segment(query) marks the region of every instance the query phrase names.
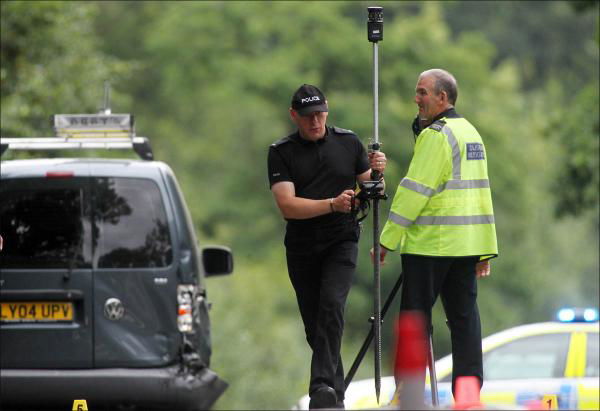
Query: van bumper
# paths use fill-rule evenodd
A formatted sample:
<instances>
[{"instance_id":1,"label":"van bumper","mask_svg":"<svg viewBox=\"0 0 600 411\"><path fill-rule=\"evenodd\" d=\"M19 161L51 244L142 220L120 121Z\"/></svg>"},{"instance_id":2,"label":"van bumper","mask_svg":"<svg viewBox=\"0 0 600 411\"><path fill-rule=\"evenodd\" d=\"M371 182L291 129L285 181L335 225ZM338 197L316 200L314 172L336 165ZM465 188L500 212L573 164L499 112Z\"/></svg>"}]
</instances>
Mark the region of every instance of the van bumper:
<instances>
[{"instance_id":1,"label":"van bumper","mask_svg":"<svg viewBox=\"0 0 600 411\"><path fill-rule=\"evenodd\" d=\"M222 380L210 369L204 368L193 373L183 373L177 365L164 368L136 369L115 368L110 369L62 370L30 369L0 369L0 394L2 409L46 409L50 408L70 410L75 399L85 399L89 410L97 409L96 405L101 407L121 405L137 406L142 409L208 410L225 390L228 384Z\"/></svg>"}]
</instances>

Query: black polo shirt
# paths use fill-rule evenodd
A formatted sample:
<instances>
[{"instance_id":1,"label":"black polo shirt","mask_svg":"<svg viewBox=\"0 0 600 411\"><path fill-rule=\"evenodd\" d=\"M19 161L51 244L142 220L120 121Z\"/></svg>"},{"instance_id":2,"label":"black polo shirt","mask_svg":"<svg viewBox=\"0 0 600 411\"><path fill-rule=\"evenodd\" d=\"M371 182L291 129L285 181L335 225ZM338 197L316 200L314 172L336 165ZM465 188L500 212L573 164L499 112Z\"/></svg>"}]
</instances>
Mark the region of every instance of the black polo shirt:
<instances>
[{"instance_id":1,"label":"black polo shirt","mask_svg":"<svg viewBox=\"0 0 600 411\"><path fill-rule=\"evenodd\" d=\"M349 130L327 126L325 137L314 142L302 138L298 131L278 141L270 146L268 157L268 169L270 186L278 182L287 181L294 183L296 196L308 199L325 199L335 197L342 193L345 189L354 189L356 185L356 176L365 172L370 168L366 150L356 134ZM327 225L348 221L348 214L335 212L304 220L287 219L288 223L299 226Z\"/></svg>"}]
</instances>

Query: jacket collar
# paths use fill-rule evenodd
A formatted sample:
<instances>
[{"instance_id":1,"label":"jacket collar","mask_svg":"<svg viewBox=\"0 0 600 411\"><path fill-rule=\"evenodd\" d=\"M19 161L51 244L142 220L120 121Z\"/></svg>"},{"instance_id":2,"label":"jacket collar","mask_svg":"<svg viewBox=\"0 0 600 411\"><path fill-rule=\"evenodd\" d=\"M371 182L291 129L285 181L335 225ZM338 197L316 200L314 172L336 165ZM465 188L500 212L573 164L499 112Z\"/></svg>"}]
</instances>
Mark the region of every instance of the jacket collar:
<instances>
[{"instance_id":1,"label":"jacket collar","mask_svg":"<svg viewBox=\"0 0 600 411\"><path fill-rule=\"evenodd\" d=\"M456 111L454 107L452 107L435 116L431 124L440 119L445 117L448 118L459 118L463 117L459 115Z\"/></svg>"}]
</instances>

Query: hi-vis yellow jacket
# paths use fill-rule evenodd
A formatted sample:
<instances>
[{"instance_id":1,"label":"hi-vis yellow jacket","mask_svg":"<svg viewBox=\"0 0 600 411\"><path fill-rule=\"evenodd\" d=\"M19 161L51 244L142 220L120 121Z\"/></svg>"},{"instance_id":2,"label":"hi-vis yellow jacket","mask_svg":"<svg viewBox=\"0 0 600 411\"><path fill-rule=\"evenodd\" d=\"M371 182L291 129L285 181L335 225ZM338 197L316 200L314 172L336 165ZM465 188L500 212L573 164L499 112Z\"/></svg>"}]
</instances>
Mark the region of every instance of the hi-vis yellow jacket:
<instances>
[{"instance_id":1,"label":"hi-vis yellow jacket","mask_svg":"<svg viewBox=\"0 0 600 411\"><path fill-rule=\"evenodd\" d=\"M401 253L434 256L479 256L481 260L497 256L498 252L490 187L487 170L487 154L482 140L476 129L464 118L442 117L420 133L417 139L413 157L406 177L401 180L394 198L388 219L380 237L380 244L391 251L400 248Z\"/></svg>"}]
</instances>

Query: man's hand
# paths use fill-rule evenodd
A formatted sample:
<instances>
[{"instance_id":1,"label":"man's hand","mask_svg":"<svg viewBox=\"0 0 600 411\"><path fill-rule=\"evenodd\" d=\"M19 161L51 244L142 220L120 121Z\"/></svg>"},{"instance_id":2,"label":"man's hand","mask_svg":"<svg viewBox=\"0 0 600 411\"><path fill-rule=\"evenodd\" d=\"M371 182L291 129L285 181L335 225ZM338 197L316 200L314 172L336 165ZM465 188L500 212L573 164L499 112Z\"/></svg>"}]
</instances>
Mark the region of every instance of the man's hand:
<instances>
[{"instance_id":1,"label":"man's hand","mask_svg":"<svg viewBox=\"0 0 600 411\"><path fill-rule=\"evenodd\" d=\"M384 152L379 151L375 151L368 153L368 155L371 169L376 170L383 174L384 171L386 166L387 160Z\"/></svg>"},{"instance_id":2,"label":"man's hand","mask_svg":"<svg viewBox=\"0 0 600 411\"><path fill-rule=\"evenodd\" d=\"M491 271L491 267L489 259L484 261L478 262L476 265L476 276L477 278L486 277L490 275Z\"/></svg>"},{"instance_id":3,"label":"man's hand","mask_svg":"<svg viewBox=\"0 0 600 411\"><path fill-rule=\"evenodd\" d=\"M343 191L342 193L333 199L332 203L334 211L348 213L351 211L351 204L352 198L355 194L353 190L348 190Z\"/></svg>"},{"instance_id":4,"label":"man's hand","mask_svg":"<svg viewBox=\"0 0 600 411\"><path fill-rule=\"evenodd\" d=\"M380 245L380 254L379 256L380 264L382 267L385 263L385 258L387 253L387 249ZM374 252L374 248L371 248L370 253L372 263L374 263L375 262L374 257L375 259Z\"/></svg>"}]
</instances>

